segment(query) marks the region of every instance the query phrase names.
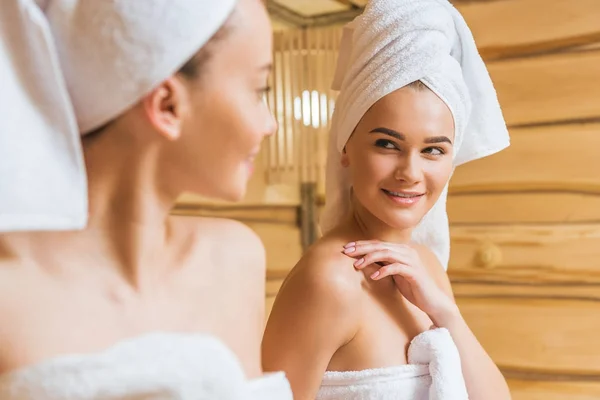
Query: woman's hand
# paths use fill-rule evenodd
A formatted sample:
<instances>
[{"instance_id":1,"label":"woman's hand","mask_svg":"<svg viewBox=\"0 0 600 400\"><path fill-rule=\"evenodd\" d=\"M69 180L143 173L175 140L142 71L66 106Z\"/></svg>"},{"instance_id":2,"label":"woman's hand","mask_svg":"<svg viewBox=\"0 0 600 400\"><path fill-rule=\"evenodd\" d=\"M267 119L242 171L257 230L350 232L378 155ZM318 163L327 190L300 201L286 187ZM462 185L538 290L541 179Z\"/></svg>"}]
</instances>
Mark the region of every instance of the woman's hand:
<instances>
[{"instance_id":1,"label":"woman's hand","mask_svg":"<svg viewBox=\"0 0 600 400\"><path fill-rule=\"evenodd\" d=\"M372 279L377 281L390 276L398 289L405 298L428 315L436 326L441 327L450 322L459 314L458 309L452 298L439 287L424 265L417 250L408 245L383 242L375 240L351 242L344 247L344 253L356 260L354 264L355 268L361 270L370 265L375 265L380 268L369 276Z\"/></svg>"}]
</instances>

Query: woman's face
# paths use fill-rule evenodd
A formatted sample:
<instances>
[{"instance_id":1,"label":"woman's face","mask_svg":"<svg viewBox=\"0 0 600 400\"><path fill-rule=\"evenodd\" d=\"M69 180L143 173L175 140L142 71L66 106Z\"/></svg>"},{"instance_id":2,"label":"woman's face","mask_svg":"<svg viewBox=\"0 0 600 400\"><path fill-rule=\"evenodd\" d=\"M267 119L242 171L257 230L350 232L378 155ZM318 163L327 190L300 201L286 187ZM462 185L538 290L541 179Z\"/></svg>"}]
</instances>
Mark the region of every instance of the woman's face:
<instances>
[{"instance_id":1,"label":"woman's face","mask_svg":"<svg viewBox=\"0 0 600 400\"><path fill-rule=\"evenodd\" d=\"M354 195L362 206L385 224L397 229L409 229L415 227L436 202L449 179L452 172L452 162L454 135L454 124L451 112L444 102L431 91L425 88L404 87L382 98L367 111L348 142L341 162L349 171Z\"/></svg>"},{"instance_id":2,"label":"woman's face","mask_svg":"<svg viewBox=\"0 0 600 400\"><path fill-rule=\"evenodd\" d=\"M215 43L208 60L201 68L199 77L189 84L189 110L182 122L181 135L178 140L177 171L185 177L184 189L206 196L229 200L240 200L245 194L247 183L252 173L255 158L265 137L274 133L276 129L276 123L265 101L267 82L272 63L272 32L270 22L261 0L239 0L228 33Z\"/></svg>"}]
</instances>

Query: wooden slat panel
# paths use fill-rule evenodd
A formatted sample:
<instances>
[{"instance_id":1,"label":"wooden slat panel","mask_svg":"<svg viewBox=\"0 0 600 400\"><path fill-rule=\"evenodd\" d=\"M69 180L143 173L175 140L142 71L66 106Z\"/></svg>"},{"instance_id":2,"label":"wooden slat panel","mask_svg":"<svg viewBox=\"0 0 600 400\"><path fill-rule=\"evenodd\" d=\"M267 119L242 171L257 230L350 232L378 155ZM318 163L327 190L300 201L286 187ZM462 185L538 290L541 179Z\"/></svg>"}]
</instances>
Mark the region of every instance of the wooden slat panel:
<instances>
[{"instance_id":1,"label":"wooden slat panel","mask_svg":"<svg viewBox=\"0 0 600 400\"><path fill-rule=\"evenodd\" d=\"M600 383L596 382L547 382L531 381L512 379L508 380L511 391L513 400L596 400L600 398Z\"/></svg>"},{"instance_id":2,"label":"wooden slat panel","mask_svg":"<svg viewBox=\"0 0 600 400\"><path fill-rule=\"evenodd\" d=\"M600 222L600 195L583 193L565 193L547 192L538 193L516 192L514 193L488 193L470 194L460 193L450 195L447 204L448 213L451 224L490 224L533 223L563 223Z\"/></svg>"},{"instance_id":3,"label":"wooden slat panel","mask_svg":"<svg viewBox=\"0 0 600 400\"><path fill-rule=\"evenodd\" d=\"M600 3L596 0L500 0L494 1L470 2L466 4L458 4L457 7L469 25L483 56L489 58L550 50L560 47L587 43L600 39L600 25L597 20L600 13Z\"/></svg>"},{"instance_id":4,"label":"wooden slat panel","mask_svg":"<svg viewBox=\"0 0 600 400\"><path fill-rule=\"evenodd\" d=\"M585 192L600 193L600 158L596 152L600 147L600 123L571 124L548 127L522 128L511 130L511 146L498 154L460 166L452 177L450 193L461 193L482 191L499 192L521 190L567 190ZM595 100L596 109L600 115L600 90ZM600 57L596 68L600 74ZM596 81L600 88L600 75ZM568 106L569 101L564 99L564 105Z\"/></svg>"},{"instance_id":5,"label":"wooden slat panel","mask_svg":"<svg viewBox=\"0 0 600 400\"><path fill-rule=\"evenodd\" d=\"M498 365L502 368L524 371L571 376L580 375L585 378L596 376L600 381L600 346L592 346L596 341L597 333L600 328L600 302L590 301L541 299L536 300L485 298L478 299L457 297L457 301L466 320L481 343Z\"/></svg>"},{"instance_id":6,"label":"wooden slat panel","mask_svg":"<svg viewBox=\"0 0 600 400\"><path fill-rule=\"evenodd\" d=\"M566 53L493 62L488 63L488 69L496 87L507 123L512 126L517 125L536 124L562 121L585 120L600 117L600 108L598 102L600 94L600 52L593 51L582 53Z\"/></svg>"},{"instance_id":7,"label":"wooden slat panel","mask_svg":"<svg viewBox=\"0 0 600 400\"><path fill-rule=\"evenodd\" d=\"M171 213L175 215L184 215L235 219L244 222L261 222L278 224L297 225L297 213L298 207L294 205L270 205L266 204L250 205L239 204L233 205L215 205L189 202L187 203L178 203Z\"/></svg>"},{"instance_id":8,"label":"wooden slat panel","mask_svg":"<svg viewBox=\"0 0 600 400\"><path fill-rule=\"evenodd\" d=\"M451 251L450 268L455 278L519 282L539 281L552 282L600 282L600 224L577 225L509 226L485 226L471 227L451 226Z\"/></svg>"}]
</instances>

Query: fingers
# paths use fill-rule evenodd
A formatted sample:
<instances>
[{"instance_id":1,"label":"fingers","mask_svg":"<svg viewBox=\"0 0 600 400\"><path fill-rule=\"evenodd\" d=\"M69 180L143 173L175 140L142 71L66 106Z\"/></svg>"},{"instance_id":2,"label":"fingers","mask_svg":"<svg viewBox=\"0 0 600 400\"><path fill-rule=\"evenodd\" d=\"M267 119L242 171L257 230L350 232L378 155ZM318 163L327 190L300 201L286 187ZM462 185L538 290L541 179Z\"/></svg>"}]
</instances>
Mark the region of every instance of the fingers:
<instances>
[{"instance_id":1,"label":"fingers","mask_svg":"<svg viewBox=\"0 0 600 400\"><path fill-rule=\"evenodd\" d=\"M399 245L377 242L378 243L362 244L356 244L356 247L349 247L344 250L344 253L349 256L357 259L354 264L356 268L360 269L377 262L383 262L392 263L399 262L409 264L414 260L415 252L411 247L404 245Z\"/></svg>"},{"instance_id":2,"label":"fingers","mask_svg":"<svg viewBox=\"0 0 600 400\"><path fill-rule=\"evenodd\" d=\"M393 263L380 268L379 270L371 274L370 278L377 281L386 277L391 276L398 275L410 281L414 280L414 269L409 266L405 264L399 263Z\"/></svg>"},{"instance_id":3,"label":"fingers","mask_svg":"<svg viewBox=\"0 0 600 400\"><path fill-rule=\"evenodd\" d=\"M407 256L403 254L392 250L386 249L384 250L376 251L369 253L358 259L354 262L354 266L359 270L378 262L390 263L408 263L409 261Z\"/></svg>"},{"instance_id":4,"label":"fingers","mask_svg":"<svg viewBox=\"0 0 600 400\"><path fill-rule=\"evenodd\" d=\"M353 253L359 255L365 254L369 252L386 249L411 249L411 247L407 245L401 244L383 242L376 240L369 240L367 241L359 241L347 243L344 247L344 253L349 254Z\"/></svg>"}]
</instances>

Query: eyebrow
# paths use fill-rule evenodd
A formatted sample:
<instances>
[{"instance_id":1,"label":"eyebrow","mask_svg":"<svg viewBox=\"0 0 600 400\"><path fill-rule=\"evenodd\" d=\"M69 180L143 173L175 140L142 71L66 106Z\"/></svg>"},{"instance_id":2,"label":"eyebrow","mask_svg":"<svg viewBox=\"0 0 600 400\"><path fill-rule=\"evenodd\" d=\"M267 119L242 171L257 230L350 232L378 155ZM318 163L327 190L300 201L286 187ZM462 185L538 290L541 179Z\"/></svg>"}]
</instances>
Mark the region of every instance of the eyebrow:
<instances>
[{"instance_id":1,"label":"eyebrow","mask_svg":"<svg viewBox=\"0 0 600 400\"><path fill-rule=\"evenodd\" d=\"M259 70L264 71L271 71L273 69L273 65L272 63L268 63L259 68Z\"/></svg>"},{"instance_id":2,"label":"eyebrow","mask_svg":"<svg viewBox=\"0 0 600 400\"><path fill-rule=\"evenodd\" d=\"M407 137L401 133L391 129L383 127L379 127L370 131L370 133L381 133L392 137L398 140L405 141ZM424 140L424 142L429 144L446 142L452 145L452 141L448 137L444 136L435 136L433 137L429 137Z\"/></svg>"}]
</instances>

